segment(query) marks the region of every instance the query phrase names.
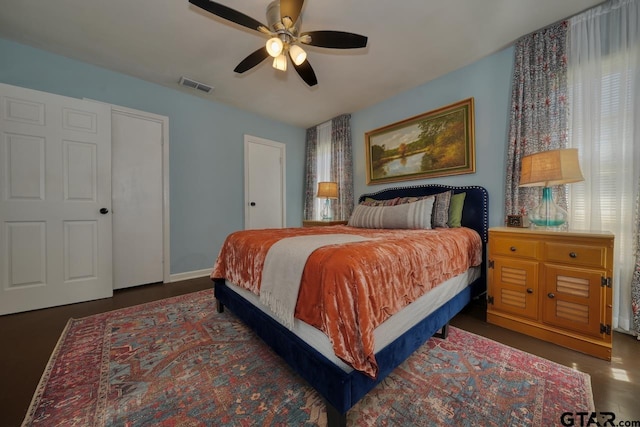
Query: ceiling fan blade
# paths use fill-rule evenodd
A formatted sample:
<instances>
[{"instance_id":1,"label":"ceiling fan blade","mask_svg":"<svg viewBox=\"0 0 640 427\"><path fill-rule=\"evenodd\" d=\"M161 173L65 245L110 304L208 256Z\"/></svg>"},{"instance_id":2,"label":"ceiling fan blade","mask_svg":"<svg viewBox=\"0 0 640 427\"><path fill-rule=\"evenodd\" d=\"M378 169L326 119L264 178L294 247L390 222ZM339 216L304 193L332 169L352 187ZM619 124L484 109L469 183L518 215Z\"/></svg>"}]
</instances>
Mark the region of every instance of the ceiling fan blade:
<instances>
[{"instance_id":1,"label":"ceiling fan blade","mask_svg":"<svg viewBox=\"0 0 640 427\"><path fill-rule=\"evenodd\" d=\"M293 64L296 71L299 75L310 87L315 86L318 82L315 73L308 60L305 60L301 65L297 65Z\"/></svg>"},{"instance_id":2,"label":"ceiling fan blade","mask_svg":"<svg viewBox=\"0 0 640 427\"><path fill-rule=\"evenodd\" d=\"M253 30L260 31L259 27L265 27L265 25L258 21L242 13L221 4L207 0L189 0L190 3L203 9L217 16Z\"/></svg>"},{"instance_id":3,"label":"ceiling fan blade","mask_svg":"<svg viewBox=\"0 0 640 427\"><path fill-rule=\"evenodd\" d=\"M263 46L246 57L243 61L238 64L234 70L234 72L239 73L243 73L249 70L259 64L269 56L265 46Z\"/></svg>"},{"instance_id":4,"label":"ceiling fan blade","mask_svg":"<svg viewBox=\"0 0 640 427\"><path fill-rule=\"evenodd\" d=\"M280 10L281 18L288 16L290 17L293 24L295 24L297 21L304 3L304 0L280 0Z\"/></svg>"},{"instance_id":5,"label":"ceiling fan blade","mask_svg":"<svg viewBox=\"0 0 640 427\"><path fill-rule=\"evenodd\" d=\"M345 32L325 30L326 31L317 31L305 32L300 35L299 41L314 46L328 48L344 49L361 48L366 47L368 38L364 36L357 34ZM305 36L311 37L311 41L305 41Z\"/></svg>"}]
</instances>

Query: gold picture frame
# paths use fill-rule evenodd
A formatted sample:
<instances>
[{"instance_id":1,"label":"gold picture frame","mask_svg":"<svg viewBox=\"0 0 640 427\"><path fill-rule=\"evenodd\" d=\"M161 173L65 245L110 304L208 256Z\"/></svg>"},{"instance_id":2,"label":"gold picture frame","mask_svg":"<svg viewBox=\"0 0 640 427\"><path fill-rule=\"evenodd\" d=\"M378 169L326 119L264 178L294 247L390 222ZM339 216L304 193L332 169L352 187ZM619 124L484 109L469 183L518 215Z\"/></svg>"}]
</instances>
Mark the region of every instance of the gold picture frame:
<instances>
[{"instance_id":1,"label":"gold picture frame","mask_svg":"<svg viewBox=\"0 0 640 427\"><path fill-rule=\"evenodd\" d=\"M367 185L399 181L430 178L471 173L475 173L474 98L470 98L365 133Z\"/></svg>"}]
</instances>

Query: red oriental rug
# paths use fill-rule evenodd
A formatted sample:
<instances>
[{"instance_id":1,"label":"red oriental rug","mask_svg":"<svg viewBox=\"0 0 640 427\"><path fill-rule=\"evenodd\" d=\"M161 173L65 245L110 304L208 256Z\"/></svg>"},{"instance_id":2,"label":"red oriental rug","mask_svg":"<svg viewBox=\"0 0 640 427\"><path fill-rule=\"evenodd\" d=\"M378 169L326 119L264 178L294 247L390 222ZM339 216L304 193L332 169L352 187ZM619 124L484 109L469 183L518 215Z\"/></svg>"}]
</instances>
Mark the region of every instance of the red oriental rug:
<instances>
[{"instance_id":1,"label":"red oriental rug","mask_svg":"<svg viewBox=\"0 0 640 427\"><path fill-rule=\"evenodd\" d=\"M212 289L76 320L70 320L47 366L24 421L25 426L190 426L325 425L326 417L323 400L255 335L228 311L217 314ZM446 340L432 338L348 412L348 423L353 426L396 425L546 426L557 425L563 412L592 411L594 407L589 375L452 327Z\"/></svg>"}]
</instances>

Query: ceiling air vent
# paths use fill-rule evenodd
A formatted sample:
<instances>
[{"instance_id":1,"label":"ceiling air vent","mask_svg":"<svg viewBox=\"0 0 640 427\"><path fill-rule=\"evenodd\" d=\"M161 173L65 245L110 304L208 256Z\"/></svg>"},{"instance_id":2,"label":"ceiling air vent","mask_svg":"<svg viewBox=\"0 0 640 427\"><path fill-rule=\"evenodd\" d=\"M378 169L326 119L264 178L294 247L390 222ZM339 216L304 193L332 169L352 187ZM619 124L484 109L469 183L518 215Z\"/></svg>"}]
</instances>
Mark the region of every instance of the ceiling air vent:
<instances>
[{"instance_id":1,"label":"ceiling air vent","mask_svg":"<svg viewBox=\"0 0 640 427\"><path fill-rule=\"evenodd\" d=\"M197 90L201 91L208 94L212 92L213 91L213 87L196 81L192 79L182 76L179 81L180 84L187 87Z\"/></svg>"}]
</instances>

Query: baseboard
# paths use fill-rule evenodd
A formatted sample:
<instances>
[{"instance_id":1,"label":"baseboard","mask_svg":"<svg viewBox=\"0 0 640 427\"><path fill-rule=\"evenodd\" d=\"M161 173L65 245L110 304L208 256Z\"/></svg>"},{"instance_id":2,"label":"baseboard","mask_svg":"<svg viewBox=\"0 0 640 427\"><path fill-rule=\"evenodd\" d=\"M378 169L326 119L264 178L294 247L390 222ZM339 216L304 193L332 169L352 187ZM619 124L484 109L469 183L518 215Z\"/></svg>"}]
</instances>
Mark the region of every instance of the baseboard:
<instances>
[{"instance_id":1,"label":"baseboard","mask_svg":"<svg viewBox=\"0 0 640 427\"><path fill-rule=\"evenodd\" d=\"M172 283L174 282L209 276L213 268L209 268L205 269L193 271L174 274L170 274L170 282Z\"/></svg>"}]
</instances>

